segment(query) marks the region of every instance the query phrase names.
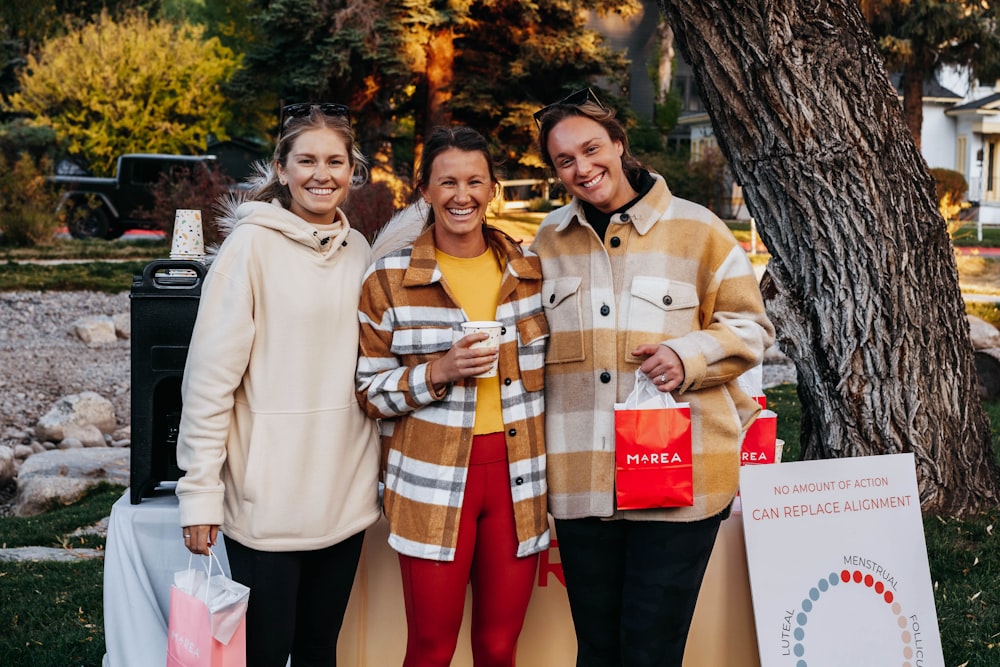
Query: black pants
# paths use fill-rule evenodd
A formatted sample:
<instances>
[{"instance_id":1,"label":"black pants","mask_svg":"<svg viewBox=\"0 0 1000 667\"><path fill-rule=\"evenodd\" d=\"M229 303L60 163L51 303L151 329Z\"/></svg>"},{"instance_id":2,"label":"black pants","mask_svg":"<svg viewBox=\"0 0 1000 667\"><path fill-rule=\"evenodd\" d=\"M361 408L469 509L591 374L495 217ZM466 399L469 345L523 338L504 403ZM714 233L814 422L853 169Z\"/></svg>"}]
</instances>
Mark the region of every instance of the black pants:
<instances>
[{"instance_id":1,"label":"black pants","mask_svg":"<svg viewBox=\"0 0 1000 667\"><path fill-rule=\"evenodd\" d=\"M360 557L364 531L328 548L313 551L273 552L253 550L225 536L225 542L232 578L250 588L246 627L247 645L247 667L284 667L290 654L292 667L332 667L336 665L337 642Z\"/></svg>"},{"instance_id":2,"label":"black pants","mask_svg":"<svg viewBox=\"0 0 1000 667\"><path fill-rule=\"evenodd\" d=\"M724 513L708 519L690 523L618 520L605 521L595 518L556 521L556 534L578 646L577 667L681 667L687 638L699 591Z\"/></svg>"}]
</instances>

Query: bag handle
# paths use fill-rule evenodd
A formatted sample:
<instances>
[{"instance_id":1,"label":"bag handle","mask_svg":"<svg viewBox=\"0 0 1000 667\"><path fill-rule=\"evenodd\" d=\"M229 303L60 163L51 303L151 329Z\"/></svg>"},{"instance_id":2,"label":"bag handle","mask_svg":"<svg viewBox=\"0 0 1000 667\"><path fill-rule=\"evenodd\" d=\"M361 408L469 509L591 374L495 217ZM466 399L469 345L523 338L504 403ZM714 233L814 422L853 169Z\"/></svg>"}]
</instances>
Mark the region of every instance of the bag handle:
<instances>
[{"instance_id":1,"label":"bag handle","mask_svg":"<svg viewBox=\"0 0 1000 667\"><path fill-rule=\"evenodd\" d=\"M213 560L218 567L220 574L225 574L221 564L221 563L211 548L209 548L209 555L205 558L209 559L205 565L206 578L205 595L204 603L208 606L209 594L210 591L212 566ZM192 568L194 552L190 552L187 570L190 571Z\"/></svg>"},{"instance_id":2,"label":"bag handle","mask_svg":"<svg viewBox=\"0 0 1000 667\"><path fill-rule=\"evenodd\" d=\"M625 402L626 409L637 409L651 401L655 402L657 407L674 408L678 407L678 403L670 392L661 392L641 369L637 368L635 372L635 385Z\"/></svg>"}]
</instances>

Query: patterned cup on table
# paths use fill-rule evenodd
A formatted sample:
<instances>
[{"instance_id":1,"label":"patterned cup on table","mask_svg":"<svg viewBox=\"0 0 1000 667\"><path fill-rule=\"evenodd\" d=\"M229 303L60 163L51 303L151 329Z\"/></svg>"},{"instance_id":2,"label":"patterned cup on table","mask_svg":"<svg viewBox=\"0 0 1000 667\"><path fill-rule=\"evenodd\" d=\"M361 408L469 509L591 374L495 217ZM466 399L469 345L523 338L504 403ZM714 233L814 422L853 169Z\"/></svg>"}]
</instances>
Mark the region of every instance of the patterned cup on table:
<instances>
[{"instance_id":1,"label":"patterned cup on table","mask_svg":"<svg viewBox=\"0 0 1000 667\"><path fill-rule=\"evenodd\" d=\"M202 224L201 211L194 209L176 209L170 259L203 260L205 256L204 238Z\"/></svg>"}]
</instances>

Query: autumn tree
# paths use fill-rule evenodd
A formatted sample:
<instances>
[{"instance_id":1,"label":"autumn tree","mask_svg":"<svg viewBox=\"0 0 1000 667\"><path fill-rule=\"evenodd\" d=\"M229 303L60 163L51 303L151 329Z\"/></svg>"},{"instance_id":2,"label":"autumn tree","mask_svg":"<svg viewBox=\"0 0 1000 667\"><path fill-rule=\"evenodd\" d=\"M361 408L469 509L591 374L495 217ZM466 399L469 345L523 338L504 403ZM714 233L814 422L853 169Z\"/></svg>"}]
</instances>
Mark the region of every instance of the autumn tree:
<instances>
[{"instance_id":1,"label":"autumn tree","mask_svg":"<svg viewBox=\"0 0 1000 667\"><path fill-rule=\"evenodd\" d=\"M1000 75L1000 33L997 28L997 15L1000 3L978 0L860 0L861 7L891 71L900 71L903 97L904 118L918 149L920 149L923 108L923 86L940 68L951 65L967 68L972 76L991 80Z\"/></svg>"},{"instance_id":2,"label":"autumn tree","mask_svg":"<svg viewBox=\"0 0 1000 667\"><path fill-rule=\"evenodd\" d=\"M19 78L20 92L11 97L10 109L27 114L40 125L52 127L60 138L67 142L69 152L84 159L97 174L111 174L117 156L127 152L198 153L204 151L209 134L224 138L228 110L219 85L228 80L238 65L238 59L215 39L202 39L203 28L184 24L174 25L150 20L137 12L117 21L102 13L95 22L44 43L36 56L31 56Z\"/></svg>"},{"instance_id":3,"label":"autumn tree","mask_svg":"<svg viewBox=\"0 0 1000 667\"><path fill-rule=\"evenodd\" d=\"M625 66L622 56L611 53L597 33L585 29L586 10L632 12L638 8L638 0L576 0L444 2L440 0L407 0L316 3L312 0L279 0L262 9L255 22L262 40L248 48L240 81L257 92L276 91L278 98L295 101L325 99L348 101L355 113L356 124L369 152L377 153L384 144L418 143L428 127L453 122L471 124L501 145L533 146L531 111L597 76L619 81ZM523 156L518 150L514 164Z\"/></svg>"},{"instance_id":4,"label":"autumn tree","mask_svg":"<svg viewBox=\"0 0 1000 667\"><path fill-rule=\"evenodd\" d=\"M997 503L1000 480L993 458L990 428L977 391L977 379L953 250L935 200L933 182L906 127L873 37L855 0L828 0L818 3L777 0L743 2L659 0L676 33L678 45L691 64L719 140L772 255L764 291L782 349L796 362L804 455L809 459L911 452L915 455L920 498L925 509L958 514Z\"/></svg>"}]
</instances>

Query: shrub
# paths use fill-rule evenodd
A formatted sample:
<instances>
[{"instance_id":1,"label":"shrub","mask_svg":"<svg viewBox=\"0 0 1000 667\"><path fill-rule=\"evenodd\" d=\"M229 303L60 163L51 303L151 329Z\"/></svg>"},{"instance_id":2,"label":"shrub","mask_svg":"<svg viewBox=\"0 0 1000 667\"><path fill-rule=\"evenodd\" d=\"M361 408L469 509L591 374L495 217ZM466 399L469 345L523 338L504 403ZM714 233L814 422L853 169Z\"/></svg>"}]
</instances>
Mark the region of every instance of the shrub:
<instances>
[{"instance_id":1,"label":"shrub","mask_svg":"<svg viewBox=\"0 0 1000 667\"><path fill-rule=\"evenodd\" d=\"M387 223L395 211L393 188L384 181L369 181L356 189L351 191L342 207L352 227L360 231L371 241L376 233Z\"/></svg>"},{"instance_id":2,"label":"shrub","mask_svg":"<svg viewBox=\"0 0 1000 667\"><path fill-rule=\"evenodd\" d=\"M55 213L60 195L48 187L45 174L51 172L51 161L44 157L37 163L26 153L22 153L11 169L7 159L0 153L0 231L6 244L23 246L52 244L56 231L64 224L64 213Z\"/></svg>"},{"instance_id":3,"label":"shrub","mask_svg":"<svg viewBox=\"0 0 1000 667\"><path fill-rule=\"evenodd\" d=\"M0 152L9 164L17 161L22 154L27 153L37 162L45 157L54 159L59 151L59 144L54 130L48 127L32 125L25 119L16 119L11 122L0 126Z\"/></svg>"},{"instance_id":4,"label":"shrub","mask_svg":"<svg viewBox=\"0 0 1000 667\"><path fill-rule=\"evenodd\" d=\"M934 177L939 210L947 224L949 235L954 236L961 226L960 215L962 210L969 208L970 204L964 200L968 190L968 185L964 176L959 172L953 170L941 168L932 168L929 173Z\"/></svg>"},{"instance_id":5,"label":"shrub","mask_svg":"<svg viewBox=\"0 0 1000 667\"><path fill-rule=\"evenodd\" d=\"M163 229L169 240L172 236L176 209L199 209L202 213L204 238L206 246L221 243L223 238L218 229L216 222L219 215L218 205L220 200L233 189L235 182L223 173L217 165L211 166L199 166L193 169L179 169L172 172L161 174L160 179L153 190L155 202L151 217L158 229Z\"/></svg>"}]
</instances>

